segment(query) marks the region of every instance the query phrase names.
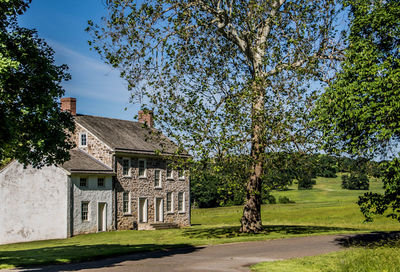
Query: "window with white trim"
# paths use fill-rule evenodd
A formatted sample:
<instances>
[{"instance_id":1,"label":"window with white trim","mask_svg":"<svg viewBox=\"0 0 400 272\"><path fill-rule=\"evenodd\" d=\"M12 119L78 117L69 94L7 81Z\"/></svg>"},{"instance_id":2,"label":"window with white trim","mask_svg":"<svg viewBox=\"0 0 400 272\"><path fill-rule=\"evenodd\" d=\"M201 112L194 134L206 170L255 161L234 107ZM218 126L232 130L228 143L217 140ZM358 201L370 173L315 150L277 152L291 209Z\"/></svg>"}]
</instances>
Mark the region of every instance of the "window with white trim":
<instances>
[{"instance_id":1,"label":"window with white trim","mask_svg":"<svg viewBox=\"0 0 400 272\"><path fill-rule=\"evenodd\" d=\"M97 180L97 183L98 187L104 187L104 178L100 178L100 176Z\"/></svg>"},{"instance_id":2,"label":"window with white trim","mask_svg":"<svg viewBox=\"0 0 400 272\"><path fill-rule=\"evenodd\" d=\"M124 158L122 161L122 172L123 176L130 176L130 159L128 158Z\"/></svg>"},{"instance_id":3,"label":"window with white trim","mask_svg":"<svg viewBox=\"0 0 400 272\"><path fill-rule=\"evenodd\" d=\"M139 170L138 171L139 177L146 177L147 172L146 169L146 160L144 159L139 159L138 162L138 166Z\"/></svg>"},{"instance_id":4,"label":"window with white trim","mask_svg":"<svg viewBox=\"0 0 400 272\"><path fill-rule=\"evenodd\" d=\"M173 211L173 196L172 192L167 192L166 198L167 206L167 212L172 213Z\"/></svg>"},{"instance_id":5,"label":"window with white trim","mask_svg":"<svg viewBox=\"0 0 400 272\"><path fill-rule=\"evenodd\" d=\"M88 221L89 219L89 202L81 202L81 220L84 221Z\"/></svg>"},{"instance_id":6,"label":"window with white trim","mask_svg":"<svg viewBox=\"0 0 400 272\"><path fill-rule=\"evenodd\" d=\"M185 212L184 201L185 203L185 197L184 192L179 192L178 195L178 211L181 212Z\"/></svg>"},{"instance_id":7,"label":"window with white trim","mask_svg":"<svg viewBox=\"0 0 400 272\"><path fill-rule=\"evenodd\" d=\"M154 170L154 185L156 188L160 188L162 187L161 184L161 173L159 169L155 169L157 170Z\"/></svg>"},{"instance_id":8,"label":"window with white trim","mask_svg":"<svg viewBox=\"0 0 400 272\"><path fill-rule=\"evenodd\" d=\"M123 193L123 211L125 214L129 214L130 212L130 192L126 191L124 192Z\"/></svg>"},{"instance_id":9,"label":"window with white trim","mask_svg":"<svg viewBox=\"0 0 400 272\"><path fill-rule=\"evenodd\" d=\"M173 170L169 168L167 168L166 173L166 178L169 179L173 179Z\"/></svg>"},{"instance_id":10,"label":"window with white trim","mask_svg":"<svg viewBox=\"0 0 400 272\"><path fill-rule=\"evenodd\" d=\"M81 187L88 187L88 182L87 178L85 178L81 177L80 180L80 184L79 182L80 186Z\"/></svg>"},{"instance_id":11,"label":"window with white trim","mask_svg":"<svg viewBox=\"0 0 400 272\"><path fill-rule=\"evenodd\" d=\"M87 145L87 134L85 133L80 133L80 146L82 147L86 147Z\"/></svg>"},{"instance_id":12,"label":"window with white trim","mask_svg":"<svg viewBox=\"0 0 400 272\"><path fill-rule=\"evenodd\" d=\"M181 179L185 179L185 171L181 169L179 169L178 172L178 178Z\"/></svg>"}]
</instances>

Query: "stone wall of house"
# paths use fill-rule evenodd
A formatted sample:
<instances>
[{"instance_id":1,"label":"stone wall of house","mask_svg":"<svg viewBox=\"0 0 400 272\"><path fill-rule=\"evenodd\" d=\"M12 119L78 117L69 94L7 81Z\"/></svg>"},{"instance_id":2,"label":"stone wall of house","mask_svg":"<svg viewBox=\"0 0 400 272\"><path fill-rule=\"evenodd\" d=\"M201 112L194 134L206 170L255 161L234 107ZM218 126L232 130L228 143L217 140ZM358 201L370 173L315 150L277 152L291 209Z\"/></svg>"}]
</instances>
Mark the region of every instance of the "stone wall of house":
<instances>
[{"instance_id":1,"label":"stone wall of house","mask_svg":"<svg viewBox=\"0 0 400 272\"><path fill-rule=\"evenodd\" d=\"M76 129L74 135L72 136L73 140L78 148L84 151L105 164L113 169L112 153L113 154L112 150L103 142L100 140L90 132L83 127L77 122ZM87 146L80 146L80 137L81 133L86 133L87 137Z\"/></svg>"},{"instance_id":2,"label":"stone wall of house","mask_svg":"<svg viewBox=\"0 0 400 272\"><path fill-rule=\"evenodd\" d=\"M94 233L102 230L99 230L99 204L105 204L105 220L106 225L105 230L109 231L113 229L112 220L112 211L113 207L112 196L112 177L103 175L82 175L74 175L71 177L73 186L73 233L74 235L86 233ZM82 220L82 202L88 203L88 216L87 220ZM87 186L85 187L80 186L80 178L87 178ZM99 188L98 184L98 178L104 178L104 186Z\"/></svg>"},{"instance_id":3,"label":"stone wall of house","mask_svg":"<svg viewBox=\"0 0 400 272\"><path fill-rule=\"evenodd\" d=\"M139 198L147 199L147 225L155 222L155 207L156 198L163 199L163 222L175 223L182 227L190 225L190 210L189 187L189 180L188 175L183 179L178 179L178 171L173 171L173 179L167 179L166 174L167 165L165 161L159 158L124 156L117 155L117 180L116 184L117 196L117 229L134 229L138 228L139 220ZM123 212L123 191L130 192L130 209L127 214ZM146 159L146 178L138 177L138 168L139 159ZM122 162L124 158L130 158L130 173L127 177L122 175ZM167 192L173 193L173 211L168 213L166 199ZM183 211L178 211L178 192L184 192L184 207ZM156 189L154 175L156 169L160 169L161 179L161 187Z\"/></svg>"}]
</instances>

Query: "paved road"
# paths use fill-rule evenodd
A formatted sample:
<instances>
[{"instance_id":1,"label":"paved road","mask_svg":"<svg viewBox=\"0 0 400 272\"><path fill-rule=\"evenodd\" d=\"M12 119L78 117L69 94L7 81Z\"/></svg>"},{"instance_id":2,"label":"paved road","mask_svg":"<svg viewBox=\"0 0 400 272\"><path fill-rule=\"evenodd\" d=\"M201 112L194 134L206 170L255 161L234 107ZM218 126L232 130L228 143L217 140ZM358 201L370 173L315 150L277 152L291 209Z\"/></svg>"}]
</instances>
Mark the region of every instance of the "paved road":
<instances>
[{"instance_id":1,"label":"paved road","mask_svg":"<svg viewBox=\"0 0 400 272\"><path fill-rule=\"evenodd\" d=\"M325 236L318 236L291 238L265 241L236 243L211 246L176 249L146 253L140 253L105 259L96 261L72 264L47 266L40 268L20 270L21 271L86 271L91 272L104 271L116 272L133 271L148 272L191 271L195 272L208 271L249 271L249 266L253 264L265 261L269 261L322 254L343 249L341 241L349 236L341 235L327 235Z\"/></svg>"}]
</instances>

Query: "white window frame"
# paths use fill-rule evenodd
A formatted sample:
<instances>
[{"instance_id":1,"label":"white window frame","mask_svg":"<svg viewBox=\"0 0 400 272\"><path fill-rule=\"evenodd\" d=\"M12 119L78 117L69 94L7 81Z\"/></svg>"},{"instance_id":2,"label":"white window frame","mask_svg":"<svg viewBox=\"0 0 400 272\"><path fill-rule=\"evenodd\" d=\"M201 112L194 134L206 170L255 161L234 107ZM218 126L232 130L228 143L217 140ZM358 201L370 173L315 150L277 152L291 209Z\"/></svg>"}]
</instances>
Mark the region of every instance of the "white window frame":
<instances>
[{"instance_id":1,"label":"white window frame","mask_svg":"<svg viewBox=\"0 0 400 272\"><path fill-rule=\"evenodd\" d=\"M129 214L130 216L131 212L131 192L129 191L124 191L122 194L122 206L124 215L128 215ZM127 192L128 196L128 208L127 206L128 210L126 211L124 210L125 200L124 201L124 196Z\"/></svg>"},{"instance_id":2,"label":"white window frame","mask_svg":"<svg viewBox=\"0 0 400 272\"><path fill-rule=\"evenodd\" d=\"M147 176L147 163L146 159L138 159L138 177L141 178L146 178ZM140 175L140 162L143 161L144 163L144 174L142 175Z\"/></svg>"},{"instance_id":3,"label":"white window frame","mask_svg":"<svg viewBox=\"0 0 400 272\"><path fill-rule=\"evenodd\" d=\"M181 213L185 213L185 192L179 192L178 193L178 212ZM180 195L182 193L182 208L183 209L179 210L179 193Z\"/></svg>"},{"instance_id":4,"label":"white window frame","mask_svg":"<svg viewBox=\"0 0 400 272\"><path fill-rule=\"evenodd\" d=\"M173 192L167 192L166 195L166 208L167 214L173 214L174 212L174 196ZM171 205L171 209L169 211L168 208L168 195L169 193L171 197L170 201Z\"/></svg>"},{"instance_id":5,"label":"white window frame","mask_svg":"<svg viewBox=\"0 0 400 272\"><path fill-rule=\"evenodd\" d=\"M178 179L181 180L185 180L185 170L181 169L179 170L178 171ZM180 171L182 174L183 175L180 175Z\"/></svg>"},{"instance_id":6,"label":"white window frame","mask_svg":"<svg viewBox=\"0 0 400 272\"><path fill-rule=\"evenodd\" d=\"M81 132L83 133L79 133L79 146L82 147L87 147L88 141L88 137L86 132ZM82 144L82 136L85 136L85 144Z\"/></svg>"},{"instance_id":7,"label":"white window frame","mask_svg":"<svg viewBox=\"0 0 400 272\"><path fill-rule=\"evenodd\" d=\"M166 179L171 180L175 179L174 178L174 176L173 169L167 167L166 174ZM170 175L168 175L168 171L170 171Z\"/></svg>"},{"instance_id":8,"label":"white window frame","mask_svg":"<svg viewBox=\"0 0 400 272\"><path fill-rule=\"evenodd\" d=\"M155 169L154 172L154 187L160 189L162 188L162 181L161 170L159 169ZM157 175L156 174L158 171L158 184L156 184L156 179Z\"/></svg>"},{"instance_id":9,"label":"white window frame","mask_svg":"<svg viewBox=\"0 0 400 272\"><path fill-rule=\"evenodd\" d=\"M131 159L126 157L123 157L122 160L122 175L125 177L130 177L131 175ZM124 161L128 161L128 173L126 174L124 174Z\"/></svg>"},{"instance_id":10,"label":"white window frame","mask_svg":"<svg viewBox=\"0 0 400 272\"><path fill-rule=\"evenodd\" d=\"M88 201L82 201L81 204L81 221L84 222L90 221L90 207L89 203L91 202ZM87 205L87 209L86 213L87 213L86 219L84 219L83 212L83 205L85 204Z\"/></svg>"}]
</instances>

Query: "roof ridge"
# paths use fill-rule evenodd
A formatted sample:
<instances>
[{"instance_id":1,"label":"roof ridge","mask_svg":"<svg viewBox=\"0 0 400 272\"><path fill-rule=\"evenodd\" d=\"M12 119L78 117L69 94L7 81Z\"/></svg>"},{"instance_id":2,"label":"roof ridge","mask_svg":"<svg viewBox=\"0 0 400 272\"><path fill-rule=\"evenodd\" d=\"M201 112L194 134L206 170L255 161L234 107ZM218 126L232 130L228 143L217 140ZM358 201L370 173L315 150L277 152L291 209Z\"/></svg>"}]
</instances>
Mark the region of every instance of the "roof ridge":
<instances>
[{"instance_id":1,"label":"roof ridge","mask_svg":"<svg viewBox=\"0 0 400 272\"><path fill-rule=\"evenodd\" d=\"M82 117L86 116L100 118L115 120L129 122L140 124L143 124L137 121L122 119L118 118L114 118L101 116L92 115L84 114L77 114L76 117L78 117L82 116Z\"/></svg>"}]
</instances>

